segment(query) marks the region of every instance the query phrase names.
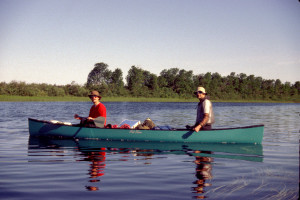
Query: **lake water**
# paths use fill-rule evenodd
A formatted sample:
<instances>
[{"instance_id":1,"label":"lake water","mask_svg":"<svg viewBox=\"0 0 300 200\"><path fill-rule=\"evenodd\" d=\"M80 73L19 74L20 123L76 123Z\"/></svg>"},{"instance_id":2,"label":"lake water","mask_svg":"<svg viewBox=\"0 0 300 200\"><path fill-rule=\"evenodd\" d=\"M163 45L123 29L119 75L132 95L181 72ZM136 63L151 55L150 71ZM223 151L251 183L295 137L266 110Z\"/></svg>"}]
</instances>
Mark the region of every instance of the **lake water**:
<instances>
[{"instance_id":1,"label":"lake water","mask_svg":"<svg viewBox=\"0 0 300 200\"><path fill-rule=\"evenodd\" d=\"M83 140L42 140L29 138L27 117L48 120L52 119L77 123L73 118L74 113L87 116L91 103L87 102L0 102L0 181L0 199L20 199L24 200L49 199L141 199L145 200L168 199L277 199L299 199L299 154L300 104L223 103L213 103L216 121L214 128L230 127L259 124L265 124L264 136L262 145L204 144L182 144L154 143L107 142ZM106 102L108 124L118 124L125 119L130 119L143 121L149 117L158 125L169 125L176 128L182 128L188 124L192 125L195 120L197 103L148 103Z\"/></svg>"}]
</instances>

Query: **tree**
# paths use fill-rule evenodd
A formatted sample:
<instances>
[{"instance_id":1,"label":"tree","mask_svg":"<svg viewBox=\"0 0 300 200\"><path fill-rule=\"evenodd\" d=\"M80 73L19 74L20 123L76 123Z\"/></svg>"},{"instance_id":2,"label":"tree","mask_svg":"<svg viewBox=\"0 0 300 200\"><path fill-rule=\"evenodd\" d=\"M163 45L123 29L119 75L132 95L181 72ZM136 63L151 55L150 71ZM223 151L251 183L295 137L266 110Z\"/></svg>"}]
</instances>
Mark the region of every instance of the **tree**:
<instances>
[{"instance_id":1,"label":"tree","mask_svg":"<svg viewBox=\"0 0 300 200\"><path fill-rule=\"evenodd\" d=\"M159 87L158 84L158 79L157 75L153 74L151 74L150 79L150 87L153 91L157 91Z\"/></svg>"},{"instance_id":2,"label":"tree","mask_svg":"<svg viewBox=\"0 0 300 200\"><path fill-rule=\"evenodd\" d=\"M102 88L110 84L111 82L111 76L112 72L108 69L108 65L104 63L96 63L94 66L93 70L89 73L87 81L87 87L91 87L96 86Z\"/></svg>"},{"instance_id":3,"label":"tree","mask_svg":"<svg viewBox=\"0 0 300 200\"><path fill-rule=\"evenodd\" d=\"M272 99L274 92L274 80L263 80L262 82L263 98L264 99Z\"/></svg>"},{"instance_id":4,"label":"tree","mask_svg":"<svg viewBox=\"0 0 300 200\"><path fill-rule=\"evenodd\" d=\"M299 100L300 88L300 81L296 81L298 82L294 82L296 83L292 86L290 94L294 99L297 99L297 96Z\"/></svg>"},{"instance_id":5,"label":"tree","mask_svg":"<svg viewBox=\"0 0 300 200\"><path fill-rule=\"evenodd\" d=\"M124 93L125 95L124 90L123 73L121 69L117 68L118 69L114 69L116 70L112 72L111 79L111 87L110 87L112 91L113 94L120 95L124 95Z\"/></svg>"},{"instance_id":6,"label":"tree","mask_svg":"<svg viewBox=\"0 0 300 200\"><path fill-rule=\"evenodd\" d=\"M193 93L194 88L193 87L193 71L187 71L183 69L179 71L177 75L176 73L174 84L174 91L180 95L181 96L187 97L191 97L191 96Z\"/></svg>"},{"instance_id":7,"label":"tree","mask_svg":"<svg viewBox=\"0 0 300 200\"><path fill-rule=\"evenodd\" d=\"M154 74L153 74L148 71L144 71L143 73L144 79L144 84L148 89L152 91L152 93L153 95L155 91L159 88L158 83L158 77Z\"/></svg>"},{"instance_id":8,"label":"tree","mask_svg":"<svg viewBox=\"0 0 300 200\"><path fill-rule=\"evenodd\" d=\"M294 83L296 84L293 85L293 88L295 88L297 96L298 95L300 94L300 81L298 81Z\"/></svg>"},{"instance_id":9,"label":"tree","mask_svg":"<svg viewBox=\"0 0 300 200\"><path fill-rule=\"evenodd\" d=\"M281 98L283 92L282 89L282 84L280 80L278 79L277 78L275 82L274 91L275 95L279 98Z\"/></svg>"},{"instance_id":10,"label":"tree","mask_svg":"<svg viewBox=\"0 0 300 200\"><path fill-rule=\"evenodd\" d=\"M74 81L72 81L71 84L66 85L64 88L65 88L65 92L70 95L75 96L87 96L89 92L87 89L88 88L82 87ZM56 93L60 91L59 90L55 90ZM54 96L59 96L57 95L56 95Z\"/></svg>"},{"instance_id":11,"label":"tree","mask_svg":"<svg viewBox=\"0 0 300 200\"><path fill-rule=\"evenodd\" d=\"M126 78L127 82L127 86L129 90L132 94L134 96L141 96L142 89L144 85L144 71L140 68L133 66L132 66L130 70L129 69L128 74Z\"/></svg>"},{"instance_id":12,"label":"tree","mask_svg":"<svg viewBox=\"0 0 300 200\"><path fill-rule=\"evenodd\" d=\"M222 94L221 87L222 82L222 78L220 74L216 72L211 75L211 81L209 87L209 93L216 98L220 99Z\"/></svg>"},{"instance_id":13,"label":"tree","mask_svg":"<svg viewBox=\"0 0 300 200\"><path fill-rule=\"evenodd\" d=\"M290 82L285 82L285 84L283 86L283 92L285 96L289 96L291 91L291 86Z\"/></svg>"},{"instance_id":14,"label":"tree","mask_svg":"<svg viewBox=\"0 0 300 200\"><path fill-rule=\"evenodd\" d=\"M177 74L178 76L179 69L177 68L173 68L166 70L166 69L162 71L161 70L160 77L163 77L159 80L163 81L161 83L165 82L164 83L165 85L163 86L170 88L174 90L175 88L175 83Z\"/></svg>"},{"instance_id":15,"label":"tree","mask_svg":"<svg viewBox=\"0 0 300 200\"><path fill-rule=\"evenodd\" d=\"M205 75L201 76L201 79L199 79L200 86L204 87L206 90L210 91L210 85L212 77L211 76L211 72L207 72Z\"/></svg>"},{"instance_id":16,"label":"tree","mask_svg":"<svg viewBox=\"0 0 300 200\"><path fill-rule=\"evenodd\" d=\"M112 77L111 75L112 83L113 83L120 87L123 87L124 86L123 77L123 73L121 69L117 68L113 73L112 71Z\"/></svg>"}]
</instances>

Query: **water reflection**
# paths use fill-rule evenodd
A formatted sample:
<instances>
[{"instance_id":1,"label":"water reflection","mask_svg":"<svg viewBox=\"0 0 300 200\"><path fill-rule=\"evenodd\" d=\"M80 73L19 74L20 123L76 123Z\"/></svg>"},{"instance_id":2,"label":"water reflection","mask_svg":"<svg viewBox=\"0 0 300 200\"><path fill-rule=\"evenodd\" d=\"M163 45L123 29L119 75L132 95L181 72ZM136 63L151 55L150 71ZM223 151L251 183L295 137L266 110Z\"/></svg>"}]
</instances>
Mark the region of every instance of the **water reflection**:
<instances>
[{"instance_id":1,"label":"water reflection","mask_svg":"<svg viewBox=\"0 0 300 200\"><path fill-rule=\"evenodd\" d=\"M196 184L196 187L193 187L194 192L198 194L195 198L199 199L203 199L207 197L203 195L205 192L204 188L208 186L211 186L211 183L206 183L207 180L211 180L213 178L212 173L212 168L213 158L211 157L195 156L196 172L196 176L197 180L193 183ZM213 152L207 151L195 151L195 153L200 153L213 154Z\"/></svg>"},{"instance_id":2,"label":"water reflection","mask_svg":"<svg viewBox=\"0 0 300 200\"><path fill-rule=\"evenodd\" d=\"M213 169L214 158L223 158L244 160L258 162L263 162L263 151L261 145L241 144L215 144L171 143L147 142L129 142L109 141L87 140L81 140L77 141L73 140L67 140L43 138L30 138L28 148L29 158L31 158L33 154L38 154L39 150L43 154L41 159L51 159L52 156L60 154L61 159L55 159L55 161L64 161L69 158L70 149L72 149L73 160L75 152L75 160L78 161L89 162L89 169L87 169L88 181L84 188L89 191L99 191L101 179L105 174L106 163L106 157L115 154L120 154L118 161L129 161L129 155L132 155L133 160L143 160L145 165L152 165L151 160L157 158L155 155L163 155L167 154L184 155L190 156L195 164L195 174L196 180L193 181L192 192L196 194L195 198L199 199L206 198L205 194L208 186L211 186L211 181L213 178L212 168ZM52 152L45 155L45 148L48 152ZM51 149L55 149L55 153L50 151Z\"/></svg>"},{"instance_id":3,"label":"water reflection","mask_svg":"<svg viewBox=\"0 0 300 200\"><path fill-rule=\"evenodd\" d=\"M104 170L106 165L105 163L106 155L106 151L105 153L106 148L98 148L100 149L96 149L93 151L80 151L84 154L81 154L85 157L79 161L86 161L90 162L90 167L89 172L88 174L90 175L89 180L90 183L95 183L100 182L100 177L104 175ZM99 187L91 184L91 185L86 186L86 189L90 191L94 191L99 190Z\"/></svg>"}]
</instances>

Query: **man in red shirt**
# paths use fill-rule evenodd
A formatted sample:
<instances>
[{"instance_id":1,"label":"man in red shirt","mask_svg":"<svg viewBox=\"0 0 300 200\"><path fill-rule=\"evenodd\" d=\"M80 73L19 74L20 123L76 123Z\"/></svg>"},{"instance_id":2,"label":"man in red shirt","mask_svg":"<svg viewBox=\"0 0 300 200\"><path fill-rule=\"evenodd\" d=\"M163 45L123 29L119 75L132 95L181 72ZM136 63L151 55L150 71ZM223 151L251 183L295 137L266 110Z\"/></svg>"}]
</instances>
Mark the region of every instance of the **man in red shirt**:
<instances>
[{"instance_id":1,"label":"man in red shirt","mask_svg":"<svg viewBox=\"0 0 300 200\"><path fill-rule=\"evenodd\" d=\"M89 96L91 100L94 104L91 108L89 114L90 115L86 118L87 117L81 117L77 114L74 115L75 120L76 119L81 120L81 125L82 123L85 127L86 124L90 124L87 126L91 127L95 126L94 122L93 122L95 118L100 117L105 117L105 121L104 125L106 125L106 108L100 101L102 97L101 96L98 91L92 91ZM92 124L92 126L89 125Z\"/></svg>"}]
</instances>

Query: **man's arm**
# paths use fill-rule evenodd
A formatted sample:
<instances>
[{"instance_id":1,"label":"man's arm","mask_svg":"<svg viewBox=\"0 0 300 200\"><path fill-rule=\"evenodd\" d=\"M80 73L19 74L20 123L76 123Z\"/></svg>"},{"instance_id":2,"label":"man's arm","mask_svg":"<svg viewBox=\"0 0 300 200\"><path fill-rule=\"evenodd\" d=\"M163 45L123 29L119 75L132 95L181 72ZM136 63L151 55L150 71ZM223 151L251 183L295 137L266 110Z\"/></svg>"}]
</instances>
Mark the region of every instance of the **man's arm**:
<instances>
[{"instance_id":1,"label":"man's arm","mask_svg":"<svg viewBox=\"0 0 300 200\"><path fill-rule=\"evenodd\" d=\"M195 125L193 130L196 130L194 131L199 132L202 127L205 126L209 118L209 114L208 113L204 113L204 117L202 121L200 123Z\"/></svg>"}]
</instances>

